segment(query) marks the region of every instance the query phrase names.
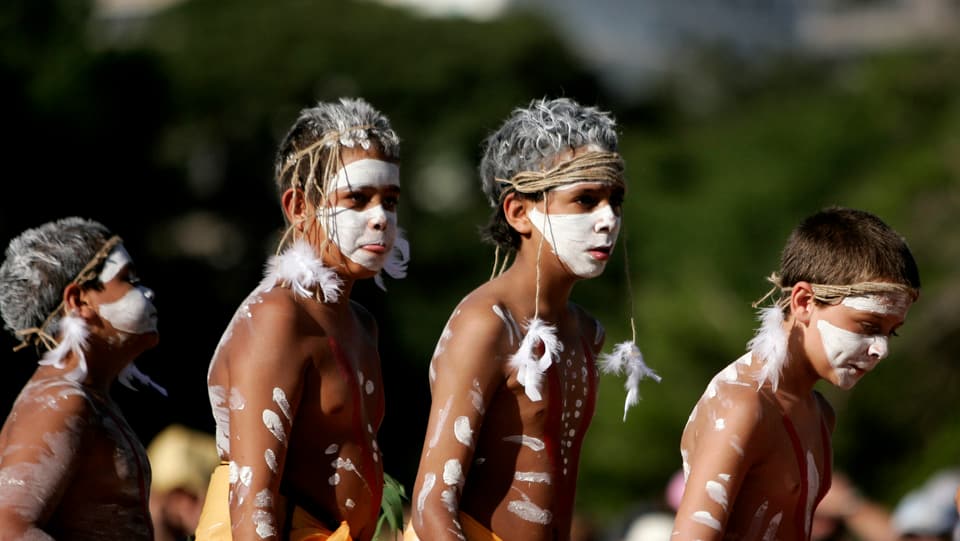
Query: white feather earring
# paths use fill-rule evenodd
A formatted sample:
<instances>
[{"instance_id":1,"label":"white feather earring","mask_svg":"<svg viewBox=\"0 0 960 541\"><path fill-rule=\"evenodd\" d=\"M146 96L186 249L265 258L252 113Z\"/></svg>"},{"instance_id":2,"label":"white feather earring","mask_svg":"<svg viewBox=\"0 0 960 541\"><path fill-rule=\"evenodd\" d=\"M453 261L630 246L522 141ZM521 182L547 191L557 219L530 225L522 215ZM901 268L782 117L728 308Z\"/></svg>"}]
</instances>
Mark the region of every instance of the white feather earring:
<instances>
[{"instance_id":1,"label":"white feather earring","mask_svg":"<svg viewBox=\"0 0 960 541\"><path fill-rule=\"evenodd\" d=\"M758 389L769 379L774 393L777 389L782 369L787 357L787 333L783 328L784 316L782 307L775 305L758 310L758 320L762 323L756 334L748 343L748 350L753 352L758 358L763 360L765 364L761 367L757 377Z\"/></svg>"},{"instance_id":2,"label":"white feather earring","mask_svg":"<svg viewBox=\"0 0 960 541\"><path fill-rule=\"evenodd\" d=\"M135 382L143 386L151 387L165 397L168 396L166 389L153 381L150 377L139 370L132 361L122 370L118 376L118 381L126 387L134 391L139 390L132 384Z\"/></svg>"},{"instance_id":3,"label":"white feather earring","mask_svg":"<svg viewBox=\"0 0 960 541\"><path fill-rule=\"evenodd\" d=\"M643 356L635 342L631 340L618 343L609 354L602 354L599 359L600 368L604 373L618 375L626 373L628 378L623 387L627 390L627 395L625 400L623 420L626 420L628 409L639 402L639 382L646 377L652 379L657 382L661 382L661 377L645 364Z\"/></svg>"},{"instance_id":4,"label":"white feather earring","mask_svg":"<svg viewBox=\"0 0 960 541\"><path fill-rule=\"evenodd\" d=\"M527 331L520 344L518 349L510 358L509 363L510 367L517 370L517 380L524 388L525 394L534 402L543 399L540 390L544 372L552 365L553 359L559 352L559 342L556 336L556 328L535 316L528 323ZM544 350L538 358L533 351L538 344L542 344Z\"/></svg>"},{"instance_id":5,"label":"white feather earring","mask_svg":"<svg viewBox=\"0 0 960 541\"><path fill-rule=\"evenodd\" d=\"M312 297L314 288L319 286L323 297L323 302L336 302L339 298L343 282L335 271L323 265L322 259L318 258L312 246L306 240L300 239L295 241L280 254L270 257L266 266L265 278L261 283L261 290L270 291L278 282L291 288L297 295L308 298Z\"/></svg>"},{"instance_id":6,"label":"white feather earring","mask_svg":"<svg viewBox=\"0 0 960 541\"><path fill-rule=\"evenodd\" d=\"M377 286L386 292L386 287L382 275L384 272L392 278L397 279L404 279L407 275L407 268L410 258L410 245L402 228L397 228L397 235L392 249L385 262L383 269L375 275L374 280Z\"/></svg>"},{"instance_id":7,"label":"white feather earring","mask_svg":"<svg viewBox=\"0 0 960 541\"><path fill-rule=\"evenodd\" d=\"M60 341L55 348L46 352L38 363L45 366L52 366L59 369L65 369L64 359L69 352L73 352L78 360L78 366L64 377L79 383L84 380L88 372L84 349L88 344L89 331L84 320L74 313L68 313L61 318L58 324L60 335Z\"/></svg>"}]
</instances>

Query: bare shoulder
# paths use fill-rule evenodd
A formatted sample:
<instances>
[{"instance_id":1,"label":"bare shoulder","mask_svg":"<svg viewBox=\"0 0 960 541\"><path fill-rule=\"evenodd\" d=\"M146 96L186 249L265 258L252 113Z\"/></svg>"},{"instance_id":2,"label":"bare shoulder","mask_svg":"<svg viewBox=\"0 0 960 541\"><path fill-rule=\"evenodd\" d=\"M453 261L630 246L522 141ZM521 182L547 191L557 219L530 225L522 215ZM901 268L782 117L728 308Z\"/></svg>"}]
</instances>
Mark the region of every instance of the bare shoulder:
<instances>
[{"instance_id":1,"label":"bare shoulder","mask_svg":"<svg viewBox=\"0 0 960 541\"><path fill-rule=\"evenodd\" d=\"M33 439L41 440L45 433L55 433L67 429L75 432L86 425L88 419L96 414L96 410L89 395L79 384L60 378L32 380L26 385L14 404L7 418L4 430L6 443L13 441L24 444Z\"/></svg>"},{"instance_id":2,"label":"bare shoulder","mask_svg":"<svg viewBox=\"0 0 960 541\"><path fill-rule=\"evenodd\" d=\"M766 421L776 410L775 406L757 390L757 386L745 371L742 363L735 361L716 374L711 380L696 406L689 428L693 428L709 440L711 435L723 436L736 435L741 444L745 445L756 439L762 440L763 426Z\"/></svg>"},{"instance_id":3,"label":"bare shoulder","mask_svg":"<svg viewBox=\"0 0 960 541\"><path fill-rule=\"evenodd\" d=\"M282 367L298 369L300 365L297 361L307 362L305 352L309 349L303 344L309 337L323 334L323 323L307 311L294 293L287 289L277 287L259 295L256 302L248 304L246 317L234 324L229 341L225 345L226 360L232 371L256 366L271 365L278 369Z\"/></svg>"},{"instance_id":4,"label":"bare shoulder","mask_svg":"<svg viewBox=\"0 0 960 541\"><path fill-rule=\"evenodd\" d=\"M503 301L488 290L480 288L462 300L454 310L446 326L443 351L437 358L443 365L466 368L474 364L490 365L492 360L502 360L506 353L512 351L510 344L518 345L522 335L520 324Z\"/></svg>"}]
</instances>

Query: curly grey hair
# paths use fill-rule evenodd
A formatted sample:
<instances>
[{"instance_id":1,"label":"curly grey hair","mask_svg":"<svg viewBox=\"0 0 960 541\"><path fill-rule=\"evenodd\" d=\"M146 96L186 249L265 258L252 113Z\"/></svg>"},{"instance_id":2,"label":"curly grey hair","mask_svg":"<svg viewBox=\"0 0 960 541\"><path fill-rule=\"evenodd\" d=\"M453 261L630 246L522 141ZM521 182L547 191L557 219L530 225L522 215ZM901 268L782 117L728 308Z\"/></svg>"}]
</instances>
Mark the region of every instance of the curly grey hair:
<instances>
[{"instance_id":1,"label":"curly grey hair","mask_svg":"<svg viewBox=\"0 0 960 541\"><path fill-rule=\"evenodd\" d=\"M485 240L509 250L519 247L519 238L515 230L507 224L500 204L503 193L510 186L502 186L496 179L509 179L521 172L542 170L550 167L561 152L588 146L595 146L600 150L616 152L618 148L616 122L612 115L595 107L584 106L569 98L544 99L532 100L527 107L514 109L501 127L486 139L479 169L483 191L494 210L489 223L481 232ZM534 197L542 197L542 192Z\"/></svg>"},{"instance_id":2,"label":"curly grey hair","mask_svg":"<svg viewBox=\"0 0 960 541\"><path fill-rule=\"evenodd\" d=\"M62 301L63 291L77 276L111 237L110 229L98 222L78 217L66 217L26 230L10 241L6 249L4 262L0 266L0 308L5 328L16 336L17 331L40 326ZM54 314L48 323L47 331L53 333L57 327L61 314Z\"/></svg>"},{"instance_id":3,"label":"curly grey hair","mask_svg":"<svg viewBox=\"0 0 960 541\"><path fill-rule=\"evenodd\" d=\"M300 160L296 167L289 167L290 162L298 160L304 150L325 138L338 135L340 145L353 148L358 145L365 149L369 148L373 139L388 158L398 161L400 153L400 142L387 117L362 98L341 98L335 102L319 102L316 106L303 109L279 146L275 160L275 178L280 195L290 187L291 175L296 173L299 178L297 188L307 188L301 184L313 173L319 176L324 170L325 162L329 160L329 150L336 147L333 141L322 150L319 163L314 163L314 171L309 171L310 160Z\"/></svg>"}]
</instances>

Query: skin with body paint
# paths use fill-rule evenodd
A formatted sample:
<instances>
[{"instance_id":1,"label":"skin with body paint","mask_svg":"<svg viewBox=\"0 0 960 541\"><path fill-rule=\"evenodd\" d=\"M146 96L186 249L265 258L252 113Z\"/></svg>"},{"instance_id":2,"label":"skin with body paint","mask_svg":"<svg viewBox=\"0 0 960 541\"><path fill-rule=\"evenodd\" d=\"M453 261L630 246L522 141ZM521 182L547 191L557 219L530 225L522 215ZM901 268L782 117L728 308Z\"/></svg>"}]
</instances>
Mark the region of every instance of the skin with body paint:
<instances>
[{"instance_id":1,"label":"skin with body paint","mask_svg":"<svg viewBox=\"0 0 960 541\"><path fill-rule=\"evenodd\" d=\"M622 190L599 182L581 182L569 189L552 191L546 200L546 214L573 217L570 226L553 227L557 251L547 241L542 242L539 318L556 325L561 352L544 374L541 400L534 402L526 394L508 360L517 349L535 309L532 294L536 286L537 253L541 238L533 208L539 209L539 219L543 220L544 204L507 195L504 204L509 222L521 234L521 245L513 264L501 275L471 292L454 310L438 341L430 368L432 403L419 468L411 497L411 526L422 540L455 540L465 538L459 514L463 512L504 539L565 540L570 538L581 446L594 412L597 378L594 360L603 346L604 334L599 322L569 300L570 291L581 277L561 258L571 253L582 261L592 258L602 270L613 233L575 253L566 234L576 230L581 238L592 235L597 221L604 222L596 229L612 230L620 209Z\"/></svg>"},{"instance_id":2,"label":"skin with body paint","mask_svg":"<svg viewBox=\"0 0 960 541\"><path fill-rule=\"evenodd\" d=\"M906 316L910 300L897 294L882 294L882 298L848 297L833 306L814 301L810 283L798 282L791 291L790 313L781 325L786 333L788 353L776 392L767 380L758 391L757 382L764 360L749 352L716 375L692 411L681 440L681 455L687 480L671 540L718 540L726 538L797 541L808 540L814 509L829 487L832 455L830 437L836 423L833 408L813 387L822 378L842 388L849 388L888 354L887 343Z\"/></svg>"},{"instance_id":3,"label":"skin with body paint","mask_svg":"<svg viewBox=\"0 0 960 541\"><path fill-rule=\"evenodd\" d=\"M355 280L373 277L382 265L395 237L398 183L381 181L394 166L376 145L367 150L343 148L341 154L348 173L330 194L329 207L318 210L290 190L283 197L284 208L299 237L308 240L327 268L334 269L343 282L337 302L319 302L281 286L251 294L237 311L211 361L208 384L222 460L231 463L229 507L234 539L280 539L289 505L296 504L334 531L343 520L349 523L353 540L370 541L380 509L383 483L383 464L376 438L384 413L384 398L375 319L362 307L348 298ZM372 179L351 164L366 162L380 175Z\"/></svg>"},{"instance_id":4,"label":"skin with body paint","mask_svg":"<svg viewBox=\"0 0 960 541\"><path fill-rule=\"evenodd\" d=\"M98 275L103 286L83 287L73 284L64 289L64 311L82 319L89 333L84 350L87 372L80 382L65 376L74 372L80 361L72 351L65 356L61 368L51 365L39 366L16 400L0 432L0 532L15 539L66 539L145 540L153 538L147 500L150 485L149 468L145 450L108 391L120 372L141 353L157 344L156 313L151 301L153 293L140 285L128 254L118 244Z\"/></svg>"}]
</instances>

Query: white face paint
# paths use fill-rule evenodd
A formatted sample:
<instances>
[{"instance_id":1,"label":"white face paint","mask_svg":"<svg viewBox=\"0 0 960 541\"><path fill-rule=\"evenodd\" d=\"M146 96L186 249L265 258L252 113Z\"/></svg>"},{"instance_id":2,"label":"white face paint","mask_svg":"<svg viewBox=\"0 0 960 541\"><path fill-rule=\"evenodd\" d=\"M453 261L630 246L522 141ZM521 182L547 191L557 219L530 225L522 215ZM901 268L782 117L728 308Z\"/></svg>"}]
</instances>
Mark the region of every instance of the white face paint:
<instances>
[{"instance_id":1,"label":"white face paint","mask_svg":"<svg viewBox=\"0 0 960 541\"><path fill-rule=\"evenodd\" d=\"M530 221L543 235L563 264L575 275L582 278L591 278L600 275L604 270L608 256L612 251L618 235L621 223L620 217L615 215L610 205L604 205L589 213L577 214L550 214L546 216L535 207L530 213ZM595 252L596 248L604 251Z\"/></svg>"},{"instance_id":2,"label":"white face paint","mask_svg":"<svg viewBox=\"0 0 960 541\"><path fill-rule=\"evenodd\" d=\"M143 286L136 286L115 302L100 304L100 315L115 328L120 331L131 334L143 334L157 331L157 312L151 300L154 295L153 291ZM109 254L98 277L101 283L106 283L114 279L122 269L131 264L132 260L122 245L117 245Z\"/></svg>"},{"instance_id":3,"label":"white face paint","mask_svg":"<svg viewBox=\"0 0 960 541\"><path fill-rule=\"evenodd\" d=\"M869 312L881 315L896 315L901 318L905 318L908 308L912 303L910 296L905 293L892 293L857 296L852 296L844 297L841 304L855 310Z\"/></svg>"},{"instance_id":4,"label":"white face paint","mask_svg":"<svg viewBox=\"0 0 960 541\"><path fill-rule=\"evenodd\" d=\"M824 320L817 320L817 327L820 333L825 353L828 361L837 377L837 385L843 389L851 389L865 373L873 369L879 361L886 357L888 353L888 340L886 336L880 335L865 335L845 330L835 326Z\"/></svg>"},{"instance_id":5,"label":"white face paint","mask_svg":"<svg viewBox=\"0 0 960 541\"><path fill-rule=\"evenodd\" d=\"M369 270L378 271L383 268L396 240L397 232L397 213L378 206L361 211L340 207L317 209L317 216L323 225L329 238L347 258ZM390 186L399 186L399 168L394 164L380 160L364 159L349 163L332 180L328 195L340 190L355 190L368 187L379 188Z\"/></svg>"}]
</instances>

